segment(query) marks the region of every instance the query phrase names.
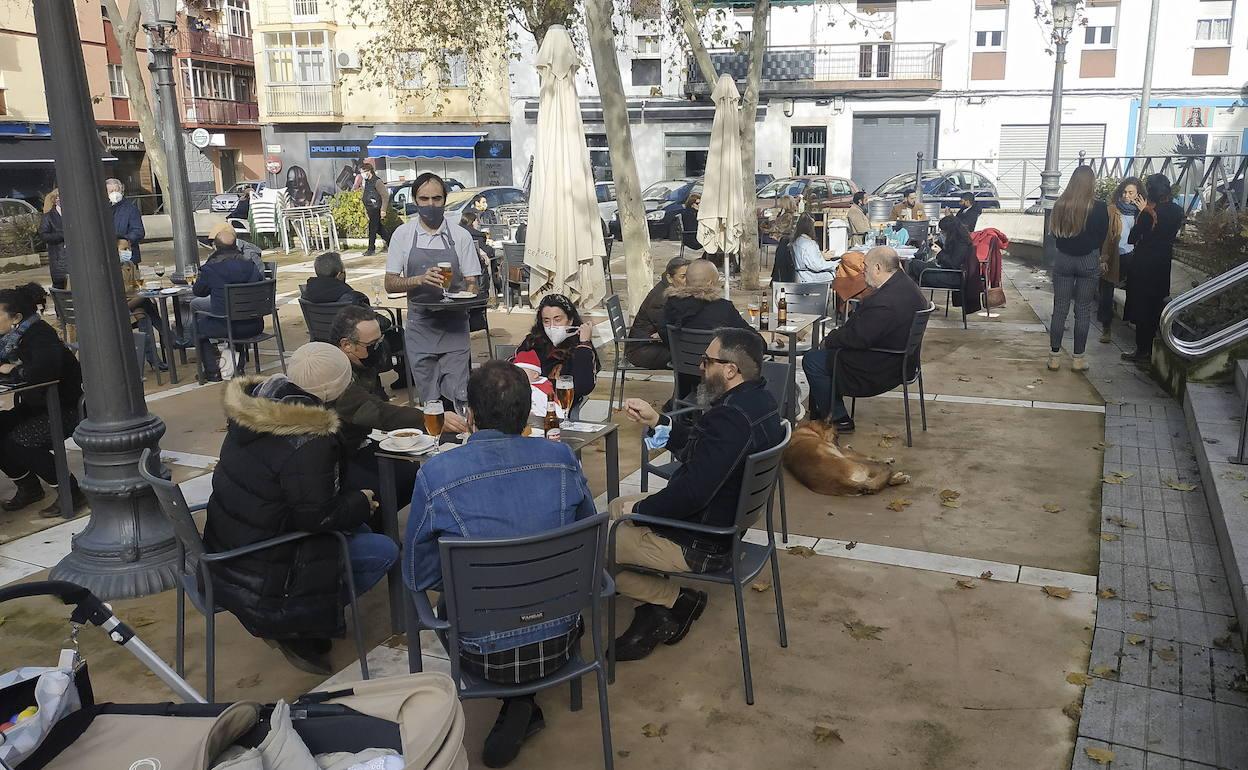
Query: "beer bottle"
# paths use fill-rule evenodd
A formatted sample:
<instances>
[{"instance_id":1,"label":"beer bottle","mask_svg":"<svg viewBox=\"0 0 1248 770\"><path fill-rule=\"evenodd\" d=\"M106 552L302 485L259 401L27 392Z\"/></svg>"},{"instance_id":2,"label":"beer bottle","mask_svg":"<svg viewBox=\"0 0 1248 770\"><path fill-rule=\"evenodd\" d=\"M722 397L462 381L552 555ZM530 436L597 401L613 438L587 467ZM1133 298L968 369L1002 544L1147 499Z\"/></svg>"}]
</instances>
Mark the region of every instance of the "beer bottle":
<instances>
[{"instance_id":1,"label":"beer bottle","mask_svg":"<svg viewBox=\"0 0 1248 770\"><path fill-rule=\"evenodd\" d=\"M764 297L760 299L760 315L759 326L760 330L768 330L770 323L769 298Z\"/></svg>"},{"instance_id":2,"label":"beer bottle","mask_svg":"<svg viewBox=\"0 0 1248 770\"><path fill-rule=\"evenodd\" d=\"M788 322L787 309L787 300L785 294L785 290L781 288L778 300L776 304L776 309L777 323L778 327L782 327L786 326Z\"/></svg>"},{"instance_id":3,"label":"beer bottle","mask_svg":"<svg viewBox=\"0 0 1248 770\"><path fill-rule=\"evenodd\" d=\"M561 433L560 426L561 422L556 412L555 399L553 395L548 394L547 407L543 425L544 433L545 437L551 440L559 441L561 437Z\"/></svg>"},{"instance_id":4,"label":"beer bottle","mask_svg":"<svg viewBox=\"0 0 1248 770\"><path fill-rule=\"evenodd\" d=\"M880 224L878 227L875 243L878 246L882 246L887 244L887 238L884 232L884 225Z\"/></svg>"}]
</instances>

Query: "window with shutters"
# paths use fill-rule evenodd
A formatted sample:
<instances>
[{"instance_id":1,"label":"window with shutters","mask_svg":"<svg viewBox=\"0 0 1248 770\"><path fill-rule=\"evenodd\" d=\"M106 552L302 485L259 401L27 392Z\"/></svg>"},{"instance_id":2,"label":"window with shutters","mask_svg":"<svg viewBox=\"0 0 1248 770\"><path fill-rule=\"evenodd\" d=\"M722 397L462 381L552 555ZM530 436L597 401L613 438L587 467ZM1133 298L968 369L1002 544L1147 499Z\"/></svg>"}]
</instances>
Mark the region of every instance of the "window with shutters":
<instances>
[{"instance_id":1,"label":"window with shutters","mask_svg":"<svg viewBox=\"0 0 1248 770\"><path fill-rule=\"evenodd\" d=\"M1198 45L1223 45L1229 43L1230 38L1231 18L1211 18L1197 20L1196 41Z\"/></svg>"},{"instance_id":2,"label":"window with shutters","mask_svg":"<svg viewBox=\"0 0 1248 770\"><path fill-rule=\"evenodd\" d=\"M985 30L975 32L975 48L986 50L998 50L1004 48L1004 32L1000 30L991 31Z\"/></svg>"},{"instance_id":3,"label":"window with shutters","mask_svg":"<svg viewBox=\"0 0 1248 770\"><path fill-rule=\"evenodd\" d=\"M1093 26L1091 25L1084 28L1084 48L1107 48L1114 47L1115 41L1115 27L1109 25L1099 26Z\"/></svg>"},{"instance_id":4,"label":"window with shutters","mask_svg":"<svg viewBox=\"0 0 1248 770\"><path fill-rule=\"evenodd\" d=\"M110 95L115 98L128 98L128 86L121 65L113 64L107 65L110 90Z\"/></svg>"}]
</instances>

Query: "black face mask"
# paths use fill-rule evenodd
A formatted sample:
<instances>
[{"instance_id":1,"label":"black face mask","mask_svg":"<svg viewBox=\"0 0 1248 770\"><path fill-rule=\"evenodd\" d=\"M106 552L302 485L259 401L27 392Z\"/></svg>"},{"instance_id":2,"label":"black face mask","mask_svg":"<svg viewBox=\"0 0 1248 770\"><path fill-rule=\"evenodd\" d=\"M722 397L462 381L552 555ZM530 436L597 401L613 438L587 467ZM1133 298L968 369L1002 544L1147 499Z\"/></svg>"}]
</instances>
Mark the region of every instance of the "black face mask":
<instances>
[{"instance_id":1,"label":"black face mask","mask_svg":"<svg viewBox=\"0 0 1248 770\"><path fill-rule=\"evenodd\" d=\"M421 206L417 205L417 210L422 221L431 228L439 228L443 222L445 207L444 205L429 205Z\"/></svg>"},{"instance_id":2,"label":"black face mask","mask_svg":"<svg viewBox=\"0 0 1248 770\"><path fill-rule=\"evenodd\" d=\"M373 344L367 347L367 356L360 361L365 368L378 369L386 362L382 343L380 340Z\"/></svg>"}]
</instances>

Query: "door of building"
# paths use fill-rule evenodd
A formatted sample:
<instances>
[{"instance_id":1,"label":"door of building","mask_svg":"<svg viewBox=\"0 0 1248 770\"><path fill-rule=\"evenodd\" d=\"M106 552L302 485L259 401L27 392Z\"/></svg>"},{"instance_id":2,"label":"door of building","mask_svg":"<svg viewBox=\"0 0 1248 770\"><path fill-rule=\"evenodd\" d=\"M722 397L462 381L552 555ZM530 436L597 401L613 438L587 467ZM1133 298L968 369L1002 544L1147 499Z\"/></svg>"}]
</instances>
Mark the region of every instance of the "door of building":
<instances>
[{"instance_id":1,"label":"door of building","mask_svg":"<svg viewBox=\"0 0 1248 770\"><path fill-rule=\"evenodd\" d=\"M221 181L221 188L222 192L230 190L238 181L237 174L237 161L238 155L237 150L229 149L222 149L218 151Z\"/></svg>"},{"instance_id":2,"label":"door of building","mask_svg":"<svg viewBox=\"0 0 1248 770\"><path fill-rule=\"evenodd\" d=\"M1040 197L1040 174L1045 164L1048 130L1047 124L1021 125L1001 125L997 168L996 172L998 194L1003 206L1038 201ZM1100 156L1104 149L1105 124L1062 124L1059 151L1059 189L1063 189L1070 172L1078 163L1079 151L1084 151L1089 158Z\"/></svg>"},{"instance_id":3,"label":"door of building","mask_svg":"<svg viewBox=\"0 0 1248 770\"><path fill-rule=\"evenodd\" d=\"M825 173L826 159L826 127L795 127L791 129L792 166L796 175L821 175Z\"/></svg>"},{"instance_id":4,"label":"door of building","mask_svg":"<svg viewBox=\"0 0 1248 770\"><path fill-rule=\"evenodd\" d=\"M855 115L853 127L851 178L864 190L873 191L883 182L900 173L915 171L918 152L923 151L926 165L936 158L938 115L930 113Z\"/></svg>"}]
</instances>

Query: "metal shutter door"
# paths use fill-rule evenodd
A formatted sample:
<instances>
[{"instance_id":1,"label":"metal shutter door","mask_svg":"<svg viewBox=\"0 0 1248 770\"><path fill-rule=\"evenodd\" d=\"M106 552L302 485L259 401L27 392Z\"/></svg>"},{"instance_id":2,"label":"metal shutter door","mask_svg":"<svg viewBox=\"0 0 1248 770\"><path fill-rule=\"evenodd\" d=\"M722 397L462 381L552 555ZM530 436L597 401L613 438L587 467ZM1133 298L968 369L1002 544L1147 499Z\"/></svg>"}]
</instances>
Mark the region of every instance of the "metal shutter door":
<instances>
[{"instance_id":1,"label":"metal shutter door","mask_svg":"<svg viewBox=\"0 0 1248 770\"><path fill-rule=\"evenodd\" d=\"M922 151L925 155L925 165L931 165L935 158L937 121L937 114L896 114L892 115L864 115L854 117L851 177L862 189L873 191L882 183L896 174L915 171L916 153ZM830 169L828 173L840 173L835 169Z\"/></svg>"},{"instance_id":2,"label":"metal shutter door","mask_svg":"<svg viewBox=\"0 0 1248 770\"><path fill-rule=\"evenodd\" d=\"M1044 167L1048 128L1047 124L1034 125L1001 125L997 173L998 194L1003 203L1010 202L1016 203L1021 199L1033 201L1040 199L1040 174ZM1063 188L1071 170L1077 165L1079 152L1084 151L1088 158L1101 156L1104 146L1105 124L1062 124L1059 154L1061 177L1059 190Z\"/></svg>"}]
</instances>

